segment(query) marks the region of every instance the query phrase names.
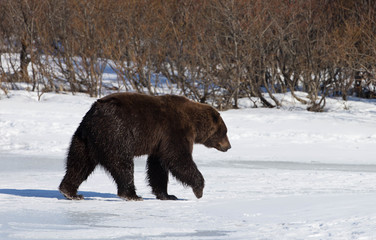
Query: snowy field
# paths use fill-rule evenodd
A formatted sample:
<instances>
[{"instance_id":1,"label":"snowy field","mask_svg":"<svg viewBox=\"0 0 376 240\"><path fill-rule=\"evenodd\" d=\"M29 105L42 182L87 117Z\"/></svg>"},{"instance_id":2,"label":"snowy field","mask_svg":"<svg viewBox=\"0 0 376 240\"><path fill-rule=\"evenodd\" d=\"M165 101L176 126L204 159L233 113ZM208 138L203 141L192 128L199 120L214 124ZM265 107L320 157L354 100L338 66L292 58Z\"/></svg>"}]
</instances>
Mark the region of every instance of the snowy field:
<instances>
[{"instance_id":1,"label":"snowy field","mask_svg":"<svg viewBox=\"0 0 376 240\"><path fill-rule=\"evenodd\" d=\"M44 94L39 102L35 93L24 91L11 91L8 98L0 94L0 239L214 239L376 239L376 101L353 99L347 102L329 99L325 113L310 113L288 96L279 96L286 106L281 109L250 109L247 100L242 101L243 109L226 111L221 114L228 127L228 135L233 148L226 153L196 145L193 156L206 181L203 198L197 200L191 190L171 179L168 192L177 196L179 201L157 201L145 181L145 157L135 159L135 177L137 193L145 199L141 202L127 202L117 198L115 184L103 170L98 168L80 188L80 193L87 197L82 201L66 201L57 189L64 174L65 155L72 135L84 115L95 99L82 95Z\"/></svg>"}]
</instances>

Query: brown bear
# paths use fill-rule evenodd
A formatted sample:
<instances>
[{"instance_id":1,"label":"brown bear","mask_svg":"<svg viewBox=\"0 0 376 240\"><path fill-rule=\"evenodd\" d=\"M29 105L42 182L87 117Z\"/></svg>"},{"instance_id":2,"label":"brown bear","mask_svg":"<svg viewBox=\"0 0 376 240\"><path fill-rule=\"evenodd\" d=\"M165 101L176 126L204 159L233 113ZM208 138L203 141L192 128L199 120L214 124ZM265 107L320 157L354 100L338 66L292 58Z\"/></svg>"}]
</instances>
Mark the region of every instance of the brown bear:
<instances>
[{"instance_id":1,"label":"brown bear","mask_svg":"<svg viewBox=\"0 0 376 240\"><path fill-rule=\"evenodd\" d=\"M134 164L133 160L134 156L148 155L147 162L147 177L153 193L160 200L176 200L175 195L168 195L167 190L169 171L179 181L192 188L196 197L201 198L203 194L204 179L192 158L193 143L198 143L224 152L231 148L227 135L227 128L219 113L209 105L194 102L184 97L172 95L155 96L133 93L116 93L97 100L86 114L73 136L67 157L66 168L66 173L59 187L60 192L68 199L83 199L83 195L77 195L77 191L81 183L86 180L98 164L104 167L114 179L117 185L119 197L128 200L143 200L136 193L134 182Z\"/></svg>"}]
</instances>

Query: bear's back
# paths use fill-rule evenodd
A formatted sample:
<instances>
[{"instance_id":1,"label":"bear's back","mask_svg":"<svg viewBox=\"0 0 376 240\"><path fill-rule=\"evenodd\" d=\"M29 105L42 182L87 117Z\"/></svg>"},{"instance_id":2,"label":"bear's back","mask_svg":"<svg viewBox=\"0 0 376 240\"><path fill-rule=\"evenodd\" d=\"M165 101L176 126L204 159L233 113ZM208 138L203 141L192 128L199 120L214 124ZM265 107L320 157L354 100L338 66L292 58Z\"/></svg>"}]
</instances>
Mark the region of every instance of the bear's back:
<instances>
[{"instance_id":1,"label":"bear's back","mask_svg":"<svg viewBox=\"0 0 376 240\"><path fill-rule=\"evenodd\" d=\"M176 109L181 109L185 104L194 103L186 98L181 96L171 95L153 96L144 94L136 93L116 93L108 95L102 98L97 101L99 103L111 103L124 109L133 110L135 111L140 110L149 110L155 113L159 110L164 111L169 110L167 111L172 111Z\"/></svg>"}]
</instances>

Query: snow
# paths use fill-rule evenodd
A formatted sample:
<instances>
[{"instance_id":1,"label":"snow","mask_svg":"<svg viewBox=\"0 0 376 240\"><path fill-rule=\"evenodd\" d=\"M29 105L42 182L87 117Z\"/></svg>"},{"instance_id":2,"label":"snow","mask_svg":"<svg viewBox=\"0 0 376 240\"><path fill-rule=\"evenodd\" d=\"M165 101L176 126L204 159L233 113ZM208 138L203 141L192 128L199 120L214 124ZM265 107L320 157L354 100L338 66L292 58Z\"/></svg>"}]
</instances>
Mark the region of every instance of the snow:
<instances>
[{"instance_id":1,"label":"snow","mask_svg":"<svg viewBox=\"0 0 376 240\"><path fill-rule=\"evenodd\" d=\"M285 106L280 109L246 108L251 104L246 100L242 100L242 109L220 112L228 127L228 135L233 148L224 153L195 144L193 156L206 181L203 199L196 199L190 188L186 188L172 178L168 192L179 197L178 201L157 201L145 181L145 157L135 158L135 180L138 194L145 199L141 202L127 202L116 197L116 186L106 172L99 167L80 188L80 193L86 197L84 201L68 201L56 190L64 174L65 155L72 135L82 118L95 99L80 95L44 93L39 101L36 93L24 91L10 91L9 97L0 94L0 239L376 239L376 163L374 159L376 155L376 101L353 99L347 102L336 99L328 99L325 113L311 113L288 96L279 96Z\"/></svg>"}]
</instances>

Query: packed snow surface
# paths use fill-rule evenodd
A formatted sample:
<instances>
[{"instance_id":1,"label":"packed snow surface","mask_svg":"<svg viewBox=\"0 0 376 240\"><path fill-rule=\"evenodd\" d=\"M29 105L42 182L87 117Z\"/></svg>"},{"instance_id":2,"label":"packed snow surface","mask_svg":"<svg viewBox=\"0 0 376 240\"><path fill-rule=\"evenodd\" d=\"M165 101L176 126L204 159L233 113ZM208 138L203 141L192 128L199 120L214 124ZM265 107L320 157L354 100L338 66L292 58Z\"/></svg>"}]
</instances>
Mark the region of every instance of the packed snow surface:
<instances>
[{"instance_id":1,"label":"packed snow surface","mask_svg":"<svg viewBox=\"0 0 376 240\"><path fill-rule=\"evenodd\" d=\"M326 111L322 113L312 113L286 95L281 95L279 99L285 103L282 109L249 108L250 102L242 100L242 109L220 112L227 126L232 149L225 153L195 145L193 157L206 180L203 199L197 200L190 188L185 188L171 177L169 193L178 196L178 201L157 201L145 181L145 157L135 158L135 177L137 193L145 199L141 202L127 202L116 197L116 186L105 171L99 167L80 188L80 193L86 197L84 201L68 201L58 192L57 188L64 174L65 157L71 137L85 113L95 100L84 95L58 94L43 94L39 102L36 93L24 91L11 91L8 97L0 94L0 239L376 239L376 101L353 99L347 102L336 99L328 99Z\"/></svg>"}]
</instances>

